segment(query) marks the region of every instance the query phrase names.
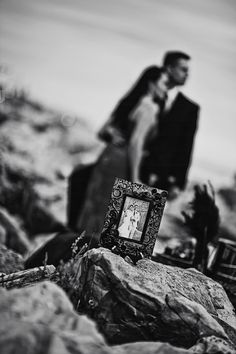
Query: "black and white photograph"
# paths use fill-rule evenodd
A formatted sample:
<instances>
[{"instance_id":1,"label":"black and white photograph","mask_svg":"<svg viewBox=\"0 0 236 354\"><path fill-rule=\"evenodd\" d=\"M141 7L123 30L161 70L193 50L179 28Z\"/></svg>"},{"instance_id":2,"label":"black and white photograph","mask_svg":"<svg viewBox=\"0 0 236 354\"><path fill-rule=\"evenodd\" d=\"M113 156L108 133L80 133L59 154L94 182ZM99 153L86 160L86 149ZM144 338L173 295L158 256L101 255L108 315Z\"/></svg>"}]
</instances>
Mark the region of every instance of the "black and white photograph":
<instances>
[{"instance_id":1,"label":"black and white photograph","mask_svg":"<svg viewBox=\"0 0 236 354\"><path fill-rule=\"evenodd\" d=\"M147 215L149 208L150 202L137 199L132 197L126 196L120 220L118 226L119 236L137 241L140 241L143 233Z\"/></svg>"},{"instance_id":2,"label":"black and white photograph","mask_svg":"<svg viewBox=\"0 0 236 354\"><path fill-rule=\"evenodd\" d=\"M236 103L236 0L0 0L0 354L30 354L159 353L236 353Z\"/></svg>"}]
</instances>

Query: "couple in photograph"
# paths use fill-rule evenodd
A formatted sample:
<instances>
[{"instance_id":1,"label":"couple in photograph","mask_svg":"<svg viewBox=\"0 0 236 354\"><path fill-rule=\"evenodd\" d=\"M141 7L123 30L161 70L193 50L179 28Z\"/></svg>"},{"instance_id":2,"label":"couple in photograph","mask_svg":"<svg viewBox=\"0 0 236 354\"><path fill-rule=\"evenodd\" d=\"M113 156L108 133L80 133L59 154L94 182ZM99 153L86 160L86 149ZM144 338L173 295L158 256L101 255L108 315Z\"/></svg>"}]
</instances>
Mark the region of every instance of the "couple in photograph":
<instances>
[{"instance_id":1,"label":"couple in photograph","mask_svg":"<svg viewBox=\"0 0 236 354\"><path fill-rule=\"evenodd\" d=\"M179 87L184 84L188 76L190 56L182 52L172 51L165 54L162 67L150 66L143 71L138 79L124 97L120 100L112 113L110 118L101 129L98 135L101 140L105 142L106 146L95 164L78 170L71 176L69 192L69 225L72 229L81 230L87 230L88 234L100 235L111 192L115 177L119 177L134 182L140 182L161 189L167 190L170 197L176 196L186 185L188 171L191 159L195 133L197 128L199 107L179 91Z\"/></svg>"},{"instance_id":2,"label":"couple in photograph","mask_svg":"<svg viewBox=\"0 0 236 354\"><path fill-rule=\"evenodd\" d=\"M135 231L137 230L137 226L141 216L137 206L132 204L127 207L127 208L124 212L123 219L122 217L123 220L121 224L118 229L119 233L120 238L121 237L133 239L134 237Z\"/></svg>"}]
</instances>

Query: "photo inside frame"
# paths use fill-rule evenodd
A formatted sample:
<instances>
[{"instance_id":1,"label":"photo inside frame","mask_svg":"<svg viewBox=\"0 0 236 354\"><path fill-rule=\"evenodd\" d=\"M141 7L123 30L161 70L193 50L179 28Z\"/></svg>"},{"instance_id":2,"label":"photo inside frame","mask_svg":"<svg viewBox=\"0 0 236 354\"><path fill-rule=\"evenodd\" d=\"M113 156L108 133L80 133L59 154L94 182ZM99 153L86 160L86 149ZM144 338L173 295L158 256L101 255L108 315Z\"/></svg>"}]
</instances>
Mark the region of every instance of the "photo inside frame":
<instances>
[{"instance_id":1,"label":"photo inside frame","mask_svg":"<svg viewBox=\"0 0 236 354\"><path fill-rule=\"evenodd\" d=\"M151 202L131 197L126 195L124 202L119 222L118 227L119 236L134 241L141 241L149 208Z\"/></svg>"}]
</instances>

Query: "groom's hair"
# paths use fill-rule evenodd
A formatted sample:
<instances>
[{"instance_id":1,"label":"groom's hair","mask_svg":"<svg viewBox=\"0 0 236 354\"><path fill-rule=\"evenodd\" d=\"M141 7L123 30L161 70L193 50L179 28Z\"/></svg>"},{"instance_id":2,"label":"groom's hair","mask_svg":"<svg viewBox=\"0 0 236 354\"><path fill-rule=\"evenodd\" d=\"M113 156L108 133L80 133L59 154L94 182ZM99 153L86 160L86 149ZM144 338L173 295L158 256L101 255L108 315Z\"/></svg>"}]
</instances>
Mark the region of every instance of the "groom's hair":
<instances>
[{"instance_id":1,"label":"groom's hair","mask_svg":"<svg viewBox=\"0 0 236 354\"><path fill-rule=\"evenodd\" d=\"M163 65L164 67L171 66L175 65L178 60L181 59L189 60L192 58L189 55L183 52L179 51L169 51L165 53L163 60Z\"/></svg>"}]
</instances>

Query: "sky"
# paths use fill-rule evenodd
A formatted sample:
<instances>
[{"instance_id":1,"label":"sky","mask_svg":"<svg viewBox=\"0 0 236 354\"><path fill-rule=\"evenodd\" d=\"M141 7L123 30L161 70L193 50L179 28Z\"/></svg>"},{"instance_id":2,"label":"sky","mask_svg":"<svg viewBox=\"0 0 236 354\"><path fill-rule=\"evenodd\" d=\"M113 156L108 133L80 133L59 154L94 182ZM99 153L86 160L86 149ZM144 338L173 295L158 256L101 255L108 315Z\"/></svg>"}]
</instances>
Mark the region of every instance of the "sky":
<instances>
[{"instance_id":1,"label":"sky","mask_svg":"<svg viewBox=\"0 0 236 354\"><path fill-rule=\"evenodd\" d=\"M185 51L192 56L189 80L182 91L201 106L199 129L197 133L190 178L202 181L210 180L215 186L230 183L233 174L236 170L236 107L235 103L236 83L236 2L232 0L69 0L0 0L0 64L8 67L7 81L16 86L25 88L33 98L55 109L84 118L95 132L107 120L116 103L130 87L145 67L154 64L160 65L165 51L175 49Z\"/></svg>"}]
</instances>

